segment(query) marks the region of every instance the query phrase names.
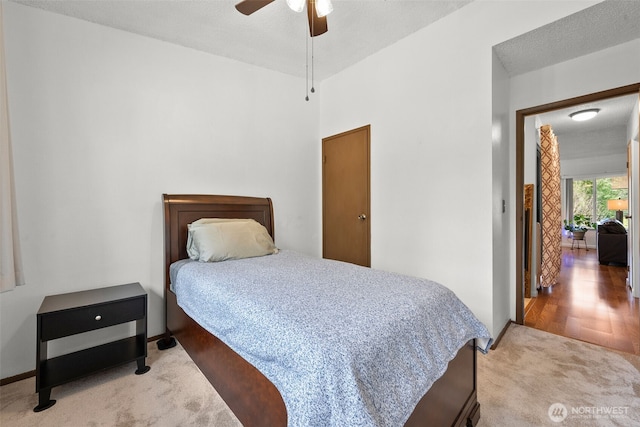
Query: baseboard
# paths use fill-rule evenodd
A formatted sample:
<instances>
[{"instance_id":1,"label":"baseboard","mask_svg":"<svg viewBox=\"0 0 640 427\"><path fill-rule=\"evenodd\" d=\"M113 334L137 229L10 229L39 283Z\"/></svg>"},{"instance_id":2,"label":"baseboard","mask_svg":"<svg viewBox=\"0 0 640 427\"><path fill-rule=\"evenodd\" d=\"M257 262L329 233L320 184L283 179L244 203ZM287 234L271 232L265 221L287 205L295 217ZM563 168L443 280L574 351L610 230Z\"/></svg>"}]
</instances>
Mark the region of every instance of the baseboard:
<instances>
[{"instance_id":1,"label":"baseboard","mask_svg":"<svg viewBox=\"0 0 640 427\"><path fill-rule=\"evenodd\" d=\"M16 382L35 376L36 371L32 369L32 371L27 372L10 377L4 378L5 379L0 379L0 386L2 386L10 384Z\"/></svg>"},{"instance_id":2,"label":"baseboard","mask_svg":"<svg viewBox=\"0 0 640 427\"><path fill-rule=\"evenodd\" d=\"M6 378L0 379L0 386L3 386L29 378L35 376L36 372L35 370L30 371ZM164 334L163 334L147 338L147 343L156 341L159 339L164 337Z\"/></svg>"},{"instance_id":3,"label":"baseboard","mask_svg":"<svg viewBox=\"0 0 640 427\"><path fill-rule=\"evenodd\" d=\"M161 334L154 336L146 338L148 343L152 342L157 341L157 340L165 337L165 334Z\"/></svg>"},{"instance_id":4,"label":"baseboard","mask_svg":"<svg viewBox=\"0 0 640 427\"><path fill-rule=\"evenodd\" d=\"M501 331L494 341L491 347L490 347L493 351L497 348L499 343L509 327L512 323L517 323L510 319L509 319L506 324Z\"/></svg>"}]
</instances>

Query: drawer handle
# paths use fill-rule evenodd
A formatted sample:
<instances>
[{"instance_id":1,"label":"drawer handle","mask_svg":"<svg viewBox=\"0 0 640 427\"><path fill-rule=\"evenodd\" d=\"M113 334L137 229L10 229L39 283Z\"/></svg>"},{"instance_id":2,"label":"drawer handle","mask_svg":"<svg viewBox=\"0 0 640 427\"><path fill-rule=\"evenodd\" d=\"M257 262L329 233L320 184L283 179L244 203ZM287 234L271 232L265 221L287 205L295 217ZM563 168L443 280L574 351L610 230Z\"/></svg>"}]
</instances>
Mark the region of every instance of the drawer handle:
<instances>
[{"instance_id":1,"label":"drawer handle","mask_svg":"<svg viewBox=\"0 0 640 427\"><path fill-rule=\"evenodd\" d=\"M102 318L101 315L97 315L95 318L96 321L102 320L100 319Z\"/></svg>"}]
</instances>

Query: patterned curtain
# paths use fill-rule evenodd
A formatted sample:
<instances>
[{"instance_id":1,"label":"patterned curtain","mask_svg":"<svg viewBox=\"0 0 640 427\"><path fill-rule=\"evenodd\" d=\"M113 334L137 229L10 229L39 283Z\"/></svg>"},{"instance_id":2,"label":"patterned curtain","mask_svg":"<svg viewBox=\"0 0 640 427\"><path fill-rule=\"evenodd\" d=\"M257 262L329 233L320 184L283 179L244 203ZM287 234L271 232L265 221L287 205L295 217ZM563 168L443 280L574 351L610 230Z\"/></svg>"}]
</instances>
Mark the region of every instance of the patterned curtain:
<instances>
[{"instance_id":1,"label":"patterned curtain","mask_svg":"<svg viewBox=\"0 0 640 427\"><path fill-rule=\"evenodd\" d=\"M557 283L561 265L562 222L561 205L561 185L559 151L557 139L549 125L545 125L540 128L541 162L542 217L542 250L541 287L549 287Z\"/></svg>"},{"instance_id":2,"label":"patterned curtain","mask_svg":"<svg viewBox=\"0 0 640 427\"><path fill-rule=\"evenodd\" d=\"M4 48L2 3L0 1L0 293L14 288L15 286L24 284L19 244L14 189L11 144L9 122L8 102Z\"/></svg>"}]
</instances>

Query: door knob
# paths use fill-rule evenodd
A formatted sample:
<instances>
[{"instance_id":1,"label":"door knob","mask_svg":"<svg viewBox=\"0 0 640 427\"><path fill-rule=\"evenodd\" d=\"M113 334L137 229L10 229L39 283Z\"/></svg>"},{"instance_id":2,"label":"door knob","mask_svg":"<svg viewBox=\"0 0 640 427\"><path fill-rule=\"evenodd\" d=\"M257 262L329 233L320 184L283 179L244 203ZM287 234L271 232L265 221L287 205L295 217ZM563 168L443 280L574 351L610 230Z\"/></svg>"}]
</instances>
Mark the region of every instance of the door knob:
<instances>
[{"instance_id":1,"label":"door knob","mask_svg":"<svg viewBox=\"0 0 640 427\"><path fill-rule=\"evenodd\" d=\"M366 218L367 218L365 214L363 213L364 214L360 214L358 217L358 219L362 221L366 220Z\"/></svg>"}]
</instances>

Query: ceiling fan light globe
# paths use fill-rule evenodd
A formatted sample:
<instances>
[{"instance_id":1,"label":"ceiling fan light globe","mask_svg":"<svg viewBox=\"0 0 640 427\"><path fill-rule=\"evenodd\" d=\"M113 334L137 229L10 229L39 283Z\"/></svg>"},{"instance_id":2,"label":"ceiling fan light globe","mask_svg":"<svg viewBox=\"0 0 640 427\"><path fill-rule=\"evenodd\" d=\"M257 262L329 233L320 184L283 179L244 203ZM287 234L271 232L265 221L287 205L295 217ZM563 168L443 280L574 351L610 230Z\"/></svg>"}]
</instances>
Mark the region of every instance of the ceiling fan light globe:
<instances>
[{"instance_id":1,"label":"ceiling fan light globe","mask_svg":"<svg viewBox=\"0 0 640 427\"><path fill-rule=\"evenodd\" d=\"M333 7L331 1L332 0L316 0L315 2L315 6L317 15L321 18L326 16L332 12L333 11Z\"/></svg>"},{"instance_id":2,"label":"ceiling fan light globe","mask_svg":"<svg viewBox=\"0 0 640 427\"><path fill-rule=\"evenodd\" d=\"M286 0L287 5L291 8L290 9L296 12L302 12L306 3L306 0Z\"/></svg>"}]
</instances>

